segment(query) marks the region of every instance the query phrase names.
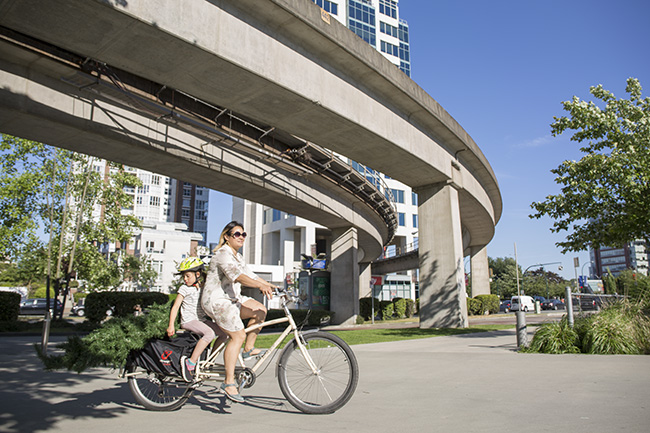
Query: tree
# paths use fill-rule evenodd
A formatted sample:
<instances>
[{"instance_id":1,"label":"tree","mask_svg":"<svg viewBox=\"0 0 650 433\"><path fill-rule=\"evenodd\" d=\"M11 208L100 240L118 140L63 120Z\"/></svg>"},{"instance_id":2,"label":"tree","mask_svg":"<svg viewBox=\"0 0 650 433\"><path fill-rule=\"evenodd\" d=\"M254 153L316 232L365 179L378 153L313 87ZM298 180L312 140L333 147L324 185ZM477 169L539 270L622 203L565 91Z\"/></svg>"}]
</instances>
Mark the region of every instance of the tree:
<instances>
[{"instance_id":1,"label":"tree","mask_svg":"<svg viewBox=\"0 0 650 433\"><path fill-rule=\"evenodd\" d=\"M133 198L125 190L142 185L137 177L126 172L121 165L110 163L107 174L101 174L93 168L94 158L3 134L0 143L0 256L18 261L18 268L47 275L47 249L45 256L45 265L37 268L33 250L26 245L38 245L36 235L39 224L43 224L45 233L49 235L51 275L57 278L75 269L79 277L93 282L95 287L101 288L114 287L121 283L119 264L98 252L98 248L102 245L127 242L142 226L137 218L122 211L133 206ZM99 220L94 214L99 208L100 214Z\"/></svg>"},{"instance_id":2,"label":"tree","mask_svg":"<svg viewBox=\"0 0 650 433\"><path fill-rule=\"evenodd\" d=\"M517 293L517 271L521 279L522 272L521 267L516 265L514 258L498 258L494 259L488 256L488 265L493 274L491 285L491 293L496 294L503 299L508 299Z\"/></svg>"},{"instance_id":3,"label":"tree","mask_svg":"<svg viewBox=\"0 0 650 433\"><path fill-rule=\"evenodd\" d=\"M586 154L578 161L566 161L551 172L557 175L555 181L562 186L560 194L547 196L545 201L532 203L531 207L536 211L530 218L539 218L546 215L555 220L551 232L571 231L564 242L556 243L564 252L585 250L589 245L593 248L621 246L636 239L648 240L650 232L649 216L650 212L650 98L642 98L642 88L638 80L631 78L627 80L626 90L630 99L617 99L600 85L591 88L590 93L605 106L601 107L595 103L583 101L574 96L572 100L563 102L563 107L570 115L557 118L551 125L553 135L558 136L568 130L577 131L571 136L572 141L588 143L580 150Z\"/></svg>"}]
</instances>

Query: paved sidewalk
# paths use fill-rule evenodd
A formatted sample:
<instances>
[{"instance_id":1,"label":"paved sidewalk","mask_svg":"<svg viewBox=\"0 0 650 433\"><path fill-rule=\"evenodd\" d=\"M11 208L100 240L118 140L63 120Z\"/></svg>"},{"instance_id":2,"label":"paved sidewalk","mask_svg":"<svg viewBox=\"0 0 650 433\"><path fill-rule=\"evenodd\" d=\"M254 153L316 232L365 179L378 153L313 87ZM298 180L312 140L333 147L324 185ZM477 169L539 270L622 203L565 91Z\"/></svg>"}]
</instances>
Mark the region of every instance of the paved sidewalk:
<instances>
[{"instance_id":1,"label":"paved sidewalk","mask_svg":"<svg viewBox=\"0 0 650 433\"><path fill-rule=\"evenodd\" d=\"M458 432L646 432L650 423L650 356L539 355L517 353L515 330L506 330L446 337L352 346L360 365L360 381L356 393L347 405L333 415L304 415L288 404L280 392L272 365L257 381L254 387L243 391L247 404L232 404L215 392L218 386L203 386L180 411L159 413L143 410L135 404L125 382L107 369L94 369L83 374L43 371L31 345L39 341L38 337L0 337L0 432L55 432L88 431L95 433L122 431L155 432L165 431L222 432L355 432L392 433L396 431L453 433ZM61 337L53 337L52 342L61 341Z\"/></svg>"}]
</instances>

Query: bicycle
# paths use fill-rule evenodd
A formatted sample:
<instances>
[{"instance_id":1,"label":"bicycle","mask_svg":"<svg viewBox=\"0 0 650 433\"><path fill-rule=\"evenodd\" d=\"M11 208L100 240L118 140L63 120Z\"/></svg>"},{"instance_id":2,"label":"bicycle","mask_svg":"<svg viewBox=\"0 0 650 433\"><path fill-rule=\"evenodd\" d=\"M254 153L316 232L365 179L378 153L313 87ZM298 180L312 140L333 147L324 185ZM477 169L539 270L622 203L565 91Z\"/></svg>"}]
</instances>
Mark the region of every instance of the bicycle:
<instances>
[{"instance_id":1,"label":"bicycle","mask_svg":"<svg viewBox=\"0 0 650 433\"><path fill-rule=\"evenodd\" d=\"M295 298L292 294L283 290L276 290L275 294L280 296L285 317L271 320L244 329L247 334L262 327L288 322L287 327L264 354L260 356L252 368L246 367L241 354L235 372L239 387L250 388L255 383L258 371L265 362L273 356L286 337L293 333L293 338L283 348L278 359L276 368L279 385L283 395L296 409L309 414L319 414L332 413L346 404L355 392L358 380L358 364L355 356L348 344L335 335L319 330L310 330L304 331L298 327L288 307L288 303ZM171 376L145 370L131 363L126 365L124 375L127 379L129 387L136 401L147 409L157 411L169 411L178 409L183 406L197 388L207 381L225 380L225 367L216 361L227 343L227 341L214 348L205 349L207 353L198 363L194 374L195 380L192 384L176 376Z\"/></svg>"}]
</instances>

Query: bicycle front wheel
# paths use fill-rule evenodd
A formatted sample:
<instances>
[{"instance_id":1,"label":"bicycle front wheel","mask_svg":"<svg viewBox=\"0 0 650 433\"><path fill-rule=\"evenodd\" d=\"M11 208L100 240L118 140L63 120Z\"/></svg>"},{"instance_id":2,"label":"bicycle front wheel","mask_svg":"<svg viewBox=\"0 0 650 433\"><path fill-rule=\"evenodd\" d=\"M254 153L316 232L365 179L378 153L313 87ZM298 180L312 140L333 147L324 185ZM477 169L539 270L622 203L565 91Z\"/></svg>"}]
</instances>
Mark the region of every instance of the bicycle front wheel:
<instances>
[{"instance_id":1,"label":"bicycle front wheel","mask_svg":"<svg viewBox=\"0 0 650 433\"><path fill-rule=\"evenodd\" d=\"M358 382L358 366L356 358L350 347L340 338L332 334L318 331L311 333L301 334L300 338L304 344L307 355L316 367L316 372L313 371L295 340L291 341L283 350L278 363L278 379L281 390L286 399L295 407L304 413L317 414L332 413L347 403L354 393Z\"/></svg>"},{"instance_id":2,"label":"bicycle front wheel","mask_svg":"<svg viewBox=\"0 0 650 433\"><path fill-rule=\"evenodd\" d=\"M126 368L129 387L136 401L147 409L155 411L170 411L175 410L181 407L193 393L194 389L191 383L186 382L180 378L168 376L161 374L149 372L130 363Z\"/></svg>"}]
</instances>

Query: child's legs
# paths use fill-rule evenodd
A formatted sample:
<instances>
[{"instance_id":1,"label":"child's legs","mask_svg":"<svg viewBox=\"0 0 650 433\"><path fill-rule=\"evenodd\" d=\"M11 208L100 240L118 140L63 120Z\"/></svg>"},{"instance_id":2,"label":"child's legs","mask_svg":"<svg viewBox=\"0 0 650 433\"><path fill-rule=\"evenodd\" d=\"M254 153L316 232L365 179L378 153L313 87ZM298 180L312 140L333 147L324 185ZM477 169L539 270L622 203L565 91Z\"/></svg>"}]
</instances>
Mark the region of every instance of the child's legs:
<instances>
[{"instance_id":1,"label":"child's legs","mask_svg":"<svg viewBox=\"0 0 650 433\"><path fill-rule=\"evenodd\" d=\"M192 321L181 324L182 328L201 335L201 339L197 343L189 359L194 363L197 362L201 354L215 337L215 332L211 326L204 322L194 320Z\"/></svg>"},{"instance_id":2,"label":"child's legs","mask_svg":"<svg viewBox=\"0 0 650 433\"><path fill-rule=\"evenodd\" d=\"M267 310L265 306L252 298L247 300L242 304L240 312L242 319L250 319L248 323L248 327L264 322L265 318L266 318ZM262 329L258 329L248 333L244 347L244 351L250 351L255 347L255 343L257 336Z\"/></svg>"}]
</instances>

